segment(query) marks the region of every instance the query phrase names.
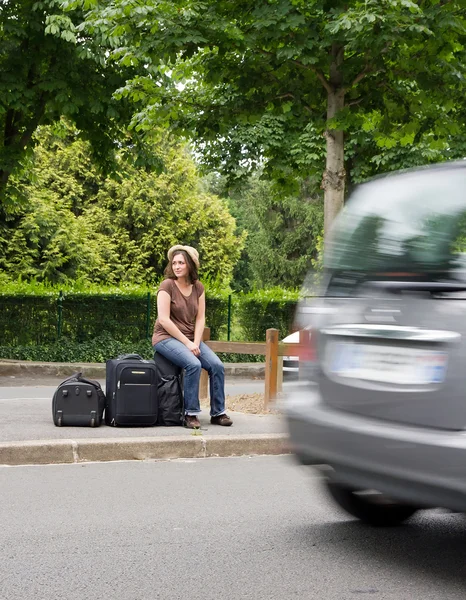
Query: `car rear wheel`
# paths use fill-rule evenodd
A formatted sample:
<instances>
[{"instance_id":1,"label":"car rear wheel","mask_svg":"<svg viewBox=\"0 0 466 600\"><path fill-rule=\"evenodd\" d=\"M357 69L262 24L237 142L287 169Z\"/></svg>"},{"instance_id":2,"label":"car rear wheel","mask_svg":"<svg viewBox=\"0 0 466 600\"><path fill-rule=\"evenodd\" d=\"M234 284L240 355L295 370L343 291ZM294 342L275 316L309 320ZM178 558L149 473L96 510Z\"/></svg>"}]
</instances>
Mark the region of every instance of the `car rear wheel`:
<instances>
[{"instance_id":1,"label":"car rear wheel","mask_svg":"<svg viewBox=\"0 0 466 600\"><path fill-rule=\"evenodd\" d=\"M328 491L335 502L344 510L351 515L368 524L381 527L398 525L410 518L417 510L417 508L394 501L379 493L374 491L357 491L336 483L330 481L326 482Z\"/></svg>"}]
</instances>

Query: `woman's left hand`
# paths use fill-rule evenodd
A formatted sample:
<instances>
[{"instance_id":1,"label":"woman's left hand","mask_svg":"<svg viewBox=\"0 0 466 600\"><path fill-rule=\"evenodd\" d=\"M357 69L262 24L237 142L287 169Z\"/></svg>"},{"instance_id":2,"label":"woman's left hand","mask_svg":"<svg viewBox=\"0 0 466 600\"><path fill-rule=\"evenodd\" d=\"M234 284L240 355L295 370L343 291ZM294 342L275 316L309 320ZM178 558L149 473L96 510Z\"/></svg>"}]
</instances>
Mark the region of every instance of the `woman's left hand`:
<instances>
[{"instance_id":1,"label":"woman's left hand","mask_svg":"<svg viewBox=\"0 0 466 600\"><path fill-rule=\"evenodd\" d=\"M196 356L199 356L201 352L200 349L199 345L198 345L194 342L189 342L189 345L187 345L188 349Z\"/></svg>"}]
</instances>

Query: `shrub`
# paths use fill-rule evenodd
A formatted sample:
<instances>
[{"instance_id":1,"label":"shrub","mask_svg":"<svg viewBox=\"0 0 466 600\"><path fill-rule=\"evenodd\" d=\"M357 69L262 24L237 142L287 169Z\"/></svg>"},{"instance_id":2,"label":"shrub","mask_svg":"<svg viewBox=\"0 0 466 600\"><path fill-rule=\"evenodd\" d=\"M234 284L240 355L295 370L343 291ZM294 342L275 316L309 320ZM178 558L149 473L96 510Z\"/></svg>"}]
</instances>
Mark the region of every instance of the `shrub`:
<instances>
[{"instance_id":1,"label":"shrub","mask_svg":"<svg viewBox=\"0 0 466 600\"><path fill-rule=\"evenodd\" d=\"M152 357L151 337L156 314L156 291L133 286L117 288L103 288L78 282L60 291L56 288L36 283L27 284L22 282L7 283L3 282L0 294L0 357L20 360L99 362L122 353L137 352L147 358ZM297 290L287 291L280 288L274 288L232 296L234 339L248 341L265 341L266 330L273 327L279 329L281 339L291 331L295 309L299 294ZM226 339L228 319L228 300L231 290L221 282L207 280L205 284L206 292L206 323L211 329L211 339ZM221 359L227 362L264 361L262 356L222 354Z\"/></svg>"},{"instance_id":2,"label":"shrub","mask_svg":"<svg viewBox=\"0 0 466 600\"><path fill-rule=\"evenodd\" d=\"M239 296L235 303L235 312L243 330L245 341L261 341L265 340L267 328L275 328L279 330L280 340L290 333L299 296L299 290L285 290L277 287L262 290L258 290Z\"/></svg>"},{"instance_id":3,"label":"shrub","mask_svg":"<svg viewBox=\"0 0 466 600\"><path fill-rule=\"evenodd\" d=\"M50 344L8 346L0 345L0 356L4 359L45 362L66 362L103 363L108 359L117 357L121 354L134 353L141 355L144 359L152 359L154 354L150 340L144 339L134 343L115 340L107 331L92 340L81 342L77 342L64 337L57 342ZM264 357L259 356L241 355L223 353L219 355L223 362L263 362Z\"/></svg>"},{"instance_id":4,"label":"shrub","mask_svg":"<svg viewBox=\"0 0 466 600\"><path fill-rule=\"evenodd\" d=\"M54 362L95 362L102 363L121 354L130 353L136 353L147 359L153 358L153 350L149 340L144 340L134 343L115 340L107 331L92 340L82 342L77 342L64 337L52 344L20 346L0 346L0 357L9 359Z\"/></svg>"}]
</instances>

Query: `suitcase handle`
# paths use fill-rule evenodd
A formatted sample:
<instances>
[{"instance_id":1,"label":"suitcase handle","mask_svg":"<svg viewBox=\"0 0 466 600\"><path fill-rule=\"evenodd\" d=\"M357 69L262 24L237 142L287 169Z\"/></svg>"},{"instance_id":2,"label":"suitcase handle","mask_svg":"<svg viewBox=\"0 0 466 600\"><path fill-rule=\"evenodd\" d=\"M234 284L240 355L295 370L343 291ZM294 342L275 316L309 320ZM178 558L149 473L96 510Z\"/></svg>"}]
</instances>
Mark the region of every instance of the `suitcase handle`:
<instances>
[{"instance_id":1,"label":"suitcase handle","mask_svg":"<svg viewBox=\"0 0 466 600\"><path fill-rule=\"evenodd\" d=\"M79 382L91 384L93 386L98 390L102 389L101 388L100 384L96 381L94 380L88 379L82 376L82 372L76 372L61 383L60 386L61 386L67 383L72 383L76 381L80 381Z\"/></svg>"},{"instance_id":2,"label":"suitcase handle","mask_svg":"<svg viewBox=\"0 0 466 600\"><path fill-rule=\"evenodd\" d=\"M69 382L79 381L80 380L82 376L82 372L76 372L63 381L60 385L62 385Z\"/></svg>"},{"instance_id":3,"label":"suitcase handle","mask_svg":"<svg viewBox=\"0 0 466 600\"><path fill-rule=\"evenodd\" d=\"M117 357L118 360L125 360L130 359L143 360L143 358L138 354L122 354Z\"/></svg>"}]
</instances>

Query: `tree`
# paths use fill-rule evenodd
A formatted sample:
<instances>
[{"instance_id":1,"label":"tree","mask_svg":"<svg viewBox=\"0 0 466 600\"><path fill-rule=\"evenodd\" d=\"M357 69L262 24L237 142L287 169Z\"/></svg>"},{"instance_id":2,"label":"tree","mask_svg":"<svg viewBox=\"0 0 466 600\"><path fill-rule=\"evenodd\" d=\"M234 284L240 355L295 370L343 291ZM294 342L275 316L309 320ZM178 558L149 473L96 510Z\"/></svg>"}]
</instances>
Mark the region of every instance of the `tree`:
<instances>
[{"instance_id":1,"label":"tree","mask_svg":"<svg viewBox=\"0 0 466 600\"><path fill-rule=\"evenodd\" d=\"M76 130L63 123L61 136L56 135L56 128L40 127L34 154L33 167L21 177L12 176L26 201L7 221L0 223L0 272L55 283L80 280L104 284L134 283L152 285L162 277L167 261L167 251L170 246L180 243L197 246L201 260L201 277L217 280L225 285L229 283L244 242L242 236L235 235L236 226L224 200L203 191L192 158L183 145L177 144L159 132L154 132L152 141L167 167L159 173L135 167L120 157L121 181L103 175L94 163L89 143L79 139Z\"/></svg>"},{"instance_id":2,"label":"tree","mask_svg":"<svg viewBox=\"0 0 466 600\"><path fill-rule=\"evenodd\" d=\"M124 129L132 113L128 102L117 102L113 97L114 91L137 73L136 68L108 63L104 49L99 46L99 40L84 35L76 36L76 28L82 20L82 11L78 10L64 13L56 0L0 0L0 194L5 208L12 209L14 194L5 195L6 185L12 173L24 162L26 153L33 145L33 135L39 125L53 123L63 115L73 120L82 137L91 141L94 154L107 169L111 169L114 151L123 144L134 147L138 144L137 136L133 135L130 140Z\"/></svg>"},{"instance_id":3,"label":"tree","mask_svg":"<svg viewBox=\"0 0 466 600\"><path fill-rule=\"evenodd\" d=\"M317 258L317 249L323 226L323 203L317 180L298 182L300 193L294 195L285 193L282 187L261 177L260 172L250 176L247 181L233 191L223 182L224 188L221 187L222 180L218 181L206 178L214 190L221 195L227 194L231 212L236 219L239 230L247 232L246 242L240 259L236 266L232 285L235 289L245 291L255 288L280 286L286 288L294 288L300 286L307 272Z\"/></svg>"},{"instance_id":4,"label":"tree","mask_svg":"<svg viewBox=\"0 0 466 600\"><path fill-rule=\"evenodd\" d=\"M456 132L442 136L438 136L426 128L426 131L420 131L409 144L403 144L392 136L381 139L377 142L363 131L352 136L345 145L347 180L350 189L356 184L362 182L379 173L411 168L426 164L442 162L446 160L460 160L466 158L466 141L462 128ZM457 120L458 125L465 119L459 113Z\"/></svg>"},{"instance_id":5,"label":"tree","mask_svg":"<svg viewBox=\"0 0 466 600\"><path fill-rule=\"evenodd\" d=\"M107 36L114 61L141 60L158 68L158 76L134 78L121 92L121 96L143 101L146 107L135 115L134 122L141 129L153 127L154 120L163 119L201 141L204 156L232 173L241 165L245 167L265 160L269 169L291 170L307 175L320 168L325 198L325 225L326 231L344 202L345 182L344 142L356 132L363 132L383 148L395 143L403 147L418 142L448 145L449 136L457 134L463 123L458 110L464 96L465 44L465 9L461 0L144 0L131 11L127 0L84 1L90 8L83 28L91 34ZM83 0L67 0L66 6L82 5Z\"/></svg>"}]
</instances>

